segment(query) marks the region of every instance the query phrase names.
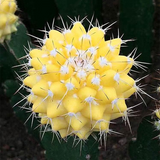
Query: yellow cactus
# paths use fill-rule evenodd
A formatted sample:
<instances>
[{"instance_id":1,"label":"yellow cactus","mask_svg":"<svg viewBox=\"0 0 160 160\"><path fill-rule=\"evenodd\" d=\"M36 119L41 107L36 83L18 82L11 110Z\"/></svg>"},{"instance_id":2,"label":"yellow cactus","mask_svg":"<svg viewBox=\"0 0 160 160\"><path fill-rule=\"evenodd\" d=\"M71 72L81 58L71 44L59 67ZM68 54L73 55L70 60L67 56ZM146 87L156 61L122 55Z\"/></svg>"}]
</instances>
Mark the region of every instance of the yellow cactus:
<instances>
[{"instance_id":1,"label":"yellow cactus","mask_svg":"<svg viewBox=\"0 0 160 160\"><path fill-rule=\"evenodd\" d=\"M41 119L41 123L44 125L49 125L53 132L59 133L62 138L73 134L84 140L94 131L99 132L102 134L106 134L110 131L109 126L111 120L121 117L128 122L127 111L128 111L125 99L131 96L134 92L138 92L140 88L136 86L136 82L128 74L133 65L138 65L134 58L135 53L131 53L128 57L119 55L121 45L126 42L119 37L111 40L105 41L104 34L105 36L105 31L100 27L93 27L87 32L80 21L75 21L71 29L65 29L61 32L52 29L47 34L46 38L40 42L43 43L41 48L34 49L29 52L28 59L29 59L28 66L29 64L28 76L23 80L23 84L29 88L30 94L28 97L28 101L33 104L32 107L32 111L38 114Z\"/></svg>"},{"instance_id":2,"label":"yellow cactus","mask_svg":"<svg viewBox=\"0 0 160 160\"><path fill-rule=\"evenodd\" d=\"M160 121L160 108L155 110L155 115L156 113L157 119L158 117Z\"/></svg>"},{"instance_id":3,"label":"yellow cactus","mask_svg":"<svg viewBox=\"0 0 160 160\"><path fill-rule=\"evenodd\" d=\"M154 125L156 129L156 130L160 131L160 107L158 110L157 108L154 112L157 118L157 119L154 123ZM158 136L155 137L160 139L160 133Z\"/></svg>"},{"instance_id":4,"label":"yellow cactus","mask_svg":"<svg viewBox=\"0 0 160 160\"><path fill-rule=\"evenodd\" d=\"M15 12L17 9L16 1L14 0L0 0L0 43L3 43L5 39L11 40L10 39L12 31L13 32L17 31L16 25L17 27L16 21L17 23L18 18L15 14Z\"/></svg>"}]
</instances>

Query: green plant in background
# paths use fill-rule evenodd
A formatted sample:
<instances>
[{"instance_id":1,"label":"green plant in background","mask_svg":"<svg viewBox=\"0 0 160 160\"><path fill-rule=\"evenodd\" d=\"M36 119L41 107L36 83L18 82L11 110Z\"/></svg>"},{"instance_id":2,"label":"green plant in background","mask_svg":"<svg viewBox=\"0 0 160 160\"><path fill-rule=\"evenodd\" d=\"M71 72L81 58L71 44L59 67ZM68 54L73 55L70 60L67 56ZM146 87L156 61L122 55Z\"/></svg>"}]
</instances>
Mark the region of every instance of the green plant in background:
<instances>
[{"instance_id":1,"label":"green plant in background","mask_svg":"<svg viewBox=\"0 0 160 160\"><path fill-rule=\"evenodd\" d=\"M134 160L150 160L152 159L159 160L160 158L159 152L160 148L159 144L160 144L159 140L158 140L157 136L159 133L159 132L154 125L155 121L153 118L152 120L150 116L148 116L143 119L138 129L137 138L136 142L131 142L129 147L129 151L131 159ZM160 122L156 121L159 123L160 123Z\"/></svg>"},{"instance_id":2,"label":"green plant in background","mask_svg":"<svg viewBox=\"0 0 160 160\"><path fill-rule=\"evenodd\" d=\"M151 62L151 53L153 45L153 25L154 9L154 5L152 0L137 0L133 1L121 0L120 3L120 30L124 33L124 37L127 38L131 37L137 40L133 43L129 45L132 47L137 47L138 45L138 51L142 53L142 54L139 58L140 62L141 61ZM129 148L129 154L131 159L134 160L148 160L152 159L159 160L160 158L160 154L159 156L160 147L159 142L157 139L153 139L159 134L159 130L155 130L154 124L159 125L160 121L155 119L150 118L153 116L149 116L144 118L143 118L137 132L137 139L135 142L131 142ZM126 47L128 48L123 48L122 52L126 53L125 52L130 50L130 47ZM159 90L158 85L157 87L157 93ZM158 104L159 106L159 102L157 102ZM159 99L159 94L158 97Z\"/></svg>"},{"instance_id":3,"label":"green plant in background","mask_svg":"<svg viewBox=\"0 0 160 160\"><path fill-rule=\"evenodd\" d=\"M160 134L160 118L159 113L160 115L160 109L157 109L154 113L154 115L153 116L146 116L148 117L143 118L143 119L138 129L137 135L137 139L135 142L131 142L129 146L129 150L130 156L132 160L149 160L153 159L158 160L160 159L160 153L159 155L160 147L160 140L159 142ZM155 115L156 114L157 117L156 118ZM154 116L154 118L151 117L153 117Z\"/></svg>"},{"instance_id":4,"label":"green plant in background","mask_svg":"<svg viewBox=\"0 0 160 160\"><path fill-rule=\"evenodd\" d=\"M120 17L119 15L120 23L120 30L123 34L124 32L124 38L129 39L127 38L132 38L136 40L136 41L131 44L130 43L130 47L124 48L123 51L125 53L129 52L131 47L138 47L138 52L142 53L142 54L139 58L140 61L151 62L151 52L153 44L153 34L152 30L153 26L154 9L154 5L152 0L129 0L131 1L125 0L120 0Z\"/></svg>"},{"instance_id":5,"label":"green plant in background","mask_svg":"<svg viewBox=\"0 0 160 160\"><path fill-rule=\"evenodd\" d=\"M159 106L160 102L158 99L155 104L156 104L156 110L154 110L152 115L151 116L147 116L143 118L141 123L140 124L137 132L137 136L136 141L130 142L129 149L129 154L131 159L134 160L148 160L152 159L159 160L160 158L160 153L159 155L160 147L160 104ZM157 92L159 95L159 91L157 88Z\"/></svg>"},{"instance_id":6,"label":"green plant in background","mask_svg":"<svg viewBox=\"0 0 160 160\"><path fill-rule=\"evenodd\" d=\"M33 0L17 0L19 8L24 11L27 15L24 14L20 15L26 19L22 19L26 24L27 22L28 29L32 34L36 36L41 37L44 35L37 30L41 29L42 30L47 22L50 24L52 24L54 18L55 24L56 26L62 27L61 19L60 19L59 15L61 15L62 16L64 21L68 23L68 27L71 23L68 17L68 16L72 18L77 17L84 18L86 15L90 20L93 15L99 20L99 21L102 25L102 13L101 15L102 9L102 1L100 0L96 0L86 1L80 0L76 1L72 0L51 0L46 3L42 1L37 0L31 1ZM88 24L89 23L85 22L84 22L85 28ZM43 13L41 10L43 7Z\"/></svg>"},{"instance_id":7,"label":"green plant in background","mask_svg":"<svg viewBox=\"0 0 160 160\"><path fill-rule=\"evenodd\" d=\"M13 33L10 41L5 41L0 47L0 58L1 72L4 76L1 78L1 82L5 88L6 95L10 97L10 101L16 114L26 125L28 129L40 142L46 151L46 159L77 159L82 160L90 159L94 160L98 159L98 149L99 141L104 137L105 144L107 133L115 132L109 129L110 120L122 117L125 122L128 122L129 111L133 108L128 108L125 104L125 98L127 98L135 92L145 94L132 78L127 75L133 65L143 67L141 63L137 62L134 58L135 50L127 57L118 54L122 43L128 42L119 38L107 41L104 40L105 28L97 23L93 20L93 24L84 20L84 27L80 21L72 21L72 27L60 28L61 33L52 28L48 31L44 30L45 34L44 38L37 38L41 45L39 48L35 49L28 36L25 26L21 23L17 26L17 32ZM63 1L54 1L43 4L37 1L22 1L17 2L25 11L29 13L29 24L37 29L42 29L45 22L47 21L51 23L53 17L57 17L55 23L60 26L63 25L58 18L58 12L70 27L70 22L66 15L72 17L76 16L85 17L87 14L90 20L93 14L101 21L101 3L95 0L83 2L83 1L76 2L71 0L69 2ZM19 80L23 83L21 87L21 94L12 95L18 90L18 83L14 76L14 71L16 71ZM121 1L121 14L120 21L124 29L123 17L126 9L122 7L126 5ZM153 140L153 150L158 153L157 141ZM19 72L17 68L11 69L12 66L20 66L25 72ZM132 150L138 151L131 145L130 149L131 157L136 153ZM48 7L55 9L53 15L48 12ZM46 11L40 12L36 11L42 5ZM147 49L147 59L144 61L149 61L150 48ZM143 122L142 127L149 130ZM84 30L86 26L90 26L88 30ZM126 12L130 15L132 10ZM99 133L98 137L93 131ZM39 34L34 29L33 33ZM146 29L150 33L150 27ZM48 19L41 19L46 16ZM157 133L152 129L153 134ZM27 47L24 52L24 46ZM109 83L104 82L109 80ZM25 100L28 100L27 104ZM35 131L33 128L37 128ZM39 132L41 135L39 138Z\"/></svg>"}]
</instances>

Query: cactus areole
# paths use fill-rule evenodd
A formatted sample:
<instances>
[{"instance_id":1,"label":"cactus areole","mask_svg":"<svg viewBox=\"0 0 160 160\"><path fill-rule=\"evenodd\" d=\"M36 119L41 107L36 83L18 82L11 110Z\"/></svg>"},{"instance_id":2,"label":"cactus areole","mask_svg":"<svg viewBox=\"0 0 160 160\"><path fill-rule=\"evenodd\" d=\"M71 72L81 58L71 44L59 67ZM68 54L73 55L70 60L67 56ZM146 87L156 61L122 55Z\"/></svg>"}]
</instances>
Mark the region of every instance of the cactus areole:
<instances>
[{"instance_id":1,"label":"cactus areole","mask_svg":"<svg viewBox=\"0 0 160 160\"><path fill-rule=\"evenodd\" d=\"M58 133L63 139L69 135L76 135L79 139L86 140L92 132L99 132L101 135L106 134L110 131L109 127L110 121L120 117L124 118L126 121L127 113L127 107L125 100L138 90L134 79L129 76L130 69L136 64L133 57L136 53L132 53L128 56L119 55L120 51L121 45L125 43L120 37L106 41L104 37L106 29L96 26L91 28L91 24L87 32L86 30L80 21L74 21L71 28L65 29L67 28L62 29L61 32L53 29L46 31L45 39L38 39L42 45L41 47L35 49L31 49L27 55L28 61L27 66L27 71L28 75L24 78L23 83L29 92L27 99L32 105L32 112L36 113L41 120L41 124L51 129L54 133Z\"/></svg>"}]
</instances>

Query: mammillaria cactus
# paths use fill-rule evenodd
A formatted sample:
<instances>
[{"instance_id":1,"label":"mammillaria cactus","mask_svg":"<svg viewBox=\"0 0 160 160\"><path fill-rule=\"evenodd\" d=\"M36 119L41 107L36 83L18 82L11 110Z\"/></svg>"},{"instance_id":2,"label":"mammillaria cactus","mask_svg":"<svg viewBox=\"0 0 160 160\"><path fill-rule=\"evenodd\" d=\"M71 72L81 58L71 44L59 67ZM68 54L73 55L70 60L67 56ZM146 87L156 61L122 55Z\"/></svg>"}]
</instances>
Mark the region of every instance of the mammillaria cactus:
<instances>
[{"instance_id":1,"label":"mammillaria cactus","mask_svg":"<svg viewBox=\"0 0 160 160\"><path fill-rule=\"evenodd\" d=\"M2 42L6 39L10 40L8 39L10 39L11 33L17 31L16 27L17 23L16 23L18 19L18 17L14 14L17 9L16 1L14 0L0 0L0 43L4 43Z\"/></svg>"},{"instance_id":2,"label":"mammillaria cactus","mask_svg":"<svg viewBox=\"0 0 160 160\"><path fill-rule=\"evenodd\" d=\"M45 130L51 129L54 133L59 134L63 138L73 134L83 140L87 139L93 131L100 132L100 136L106 136L108 132L113 132L109 128L110 121L115 119L121 117L128 122L128 109L125 100L135 92L139 94L138 92L144 93L136 84L135 80L129 76L129 72L133 65L143 67L139 62L135 61L135 57L136 49L128 56L119 55L120 51L121 45L126 42L119 37L111 40L105 41L104 35L108 28L104 29L101 27L95 27L89 28L93 25L91 23L87 32L81 22L82 21L75 21L72 28L62 29L61 32L53 29L46 31L45 39L38 39L42 46L35 49L31 49L27 55L28 63L24 65L27 70L27 76L23 79L23 83L22 87L26 88L30 93L27 98L28 102L32 104L32 115L38 115L41 120L41 124L45 126Z\"/></svg>"}]
</instances>

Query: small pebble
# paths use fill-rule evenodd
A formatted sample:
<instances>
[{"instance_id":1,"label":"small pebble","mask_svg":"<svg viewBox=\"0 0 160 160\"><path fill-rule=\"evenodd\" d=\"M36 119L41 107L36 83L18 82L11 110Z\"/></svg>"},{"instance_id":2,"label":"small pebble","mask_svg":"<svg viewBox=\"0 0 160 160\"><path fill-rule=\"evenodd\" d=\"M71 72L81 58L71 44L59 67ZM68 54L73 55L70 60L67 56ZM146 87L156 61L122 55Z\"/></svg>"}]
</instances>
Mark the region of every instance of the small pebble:
<instances>
[{"instance_id":1,"label":"small pebble","mask_svg":"<svg viewBox=\"0 0 160 160\"><path fill-rule=\"evenodd\" d=\"M131 139L133 140L132 141L134 142L138 139L135 137Z\"/></svg>"},{"instance_id":2,"label":"small pebble","mask_svg":"<svg viewBox=\"0 0 160 160\"><path fill-rule=\"evenodd\" d=\"M15 148L13 147L10 148L12 149L10 150L15 151Z\"/></svg>"},{"instance_id":3,"label":"small pebble","mask_svg":"<svg viewBox=\"0 0 160 160\"><path fill-rule=\"evenodd\" d=\"M91 157L90 154L87 154L86 156L86 160L90 160Z\"/></svg>"},{"instance_id":4,"label":"small pebble","mask_svg":"<svg viewBox=\"0 0 160 160\"><path fill-rule=\"evenodd\" d=\"M118 144L114 144L112 147L112 149L116 149L120 147L120 145Z\"/></svg>"},{"instance_id":5,"label":"small pebble","mask_svg":"<svg viewBox=\"0 0 160 160\"><path fill-rule=\"evenodd\" d=\"M117 142L121 145L122 145L126 144L127 140L126 138L122 138Z\"/></svg>"}]
</instances>

